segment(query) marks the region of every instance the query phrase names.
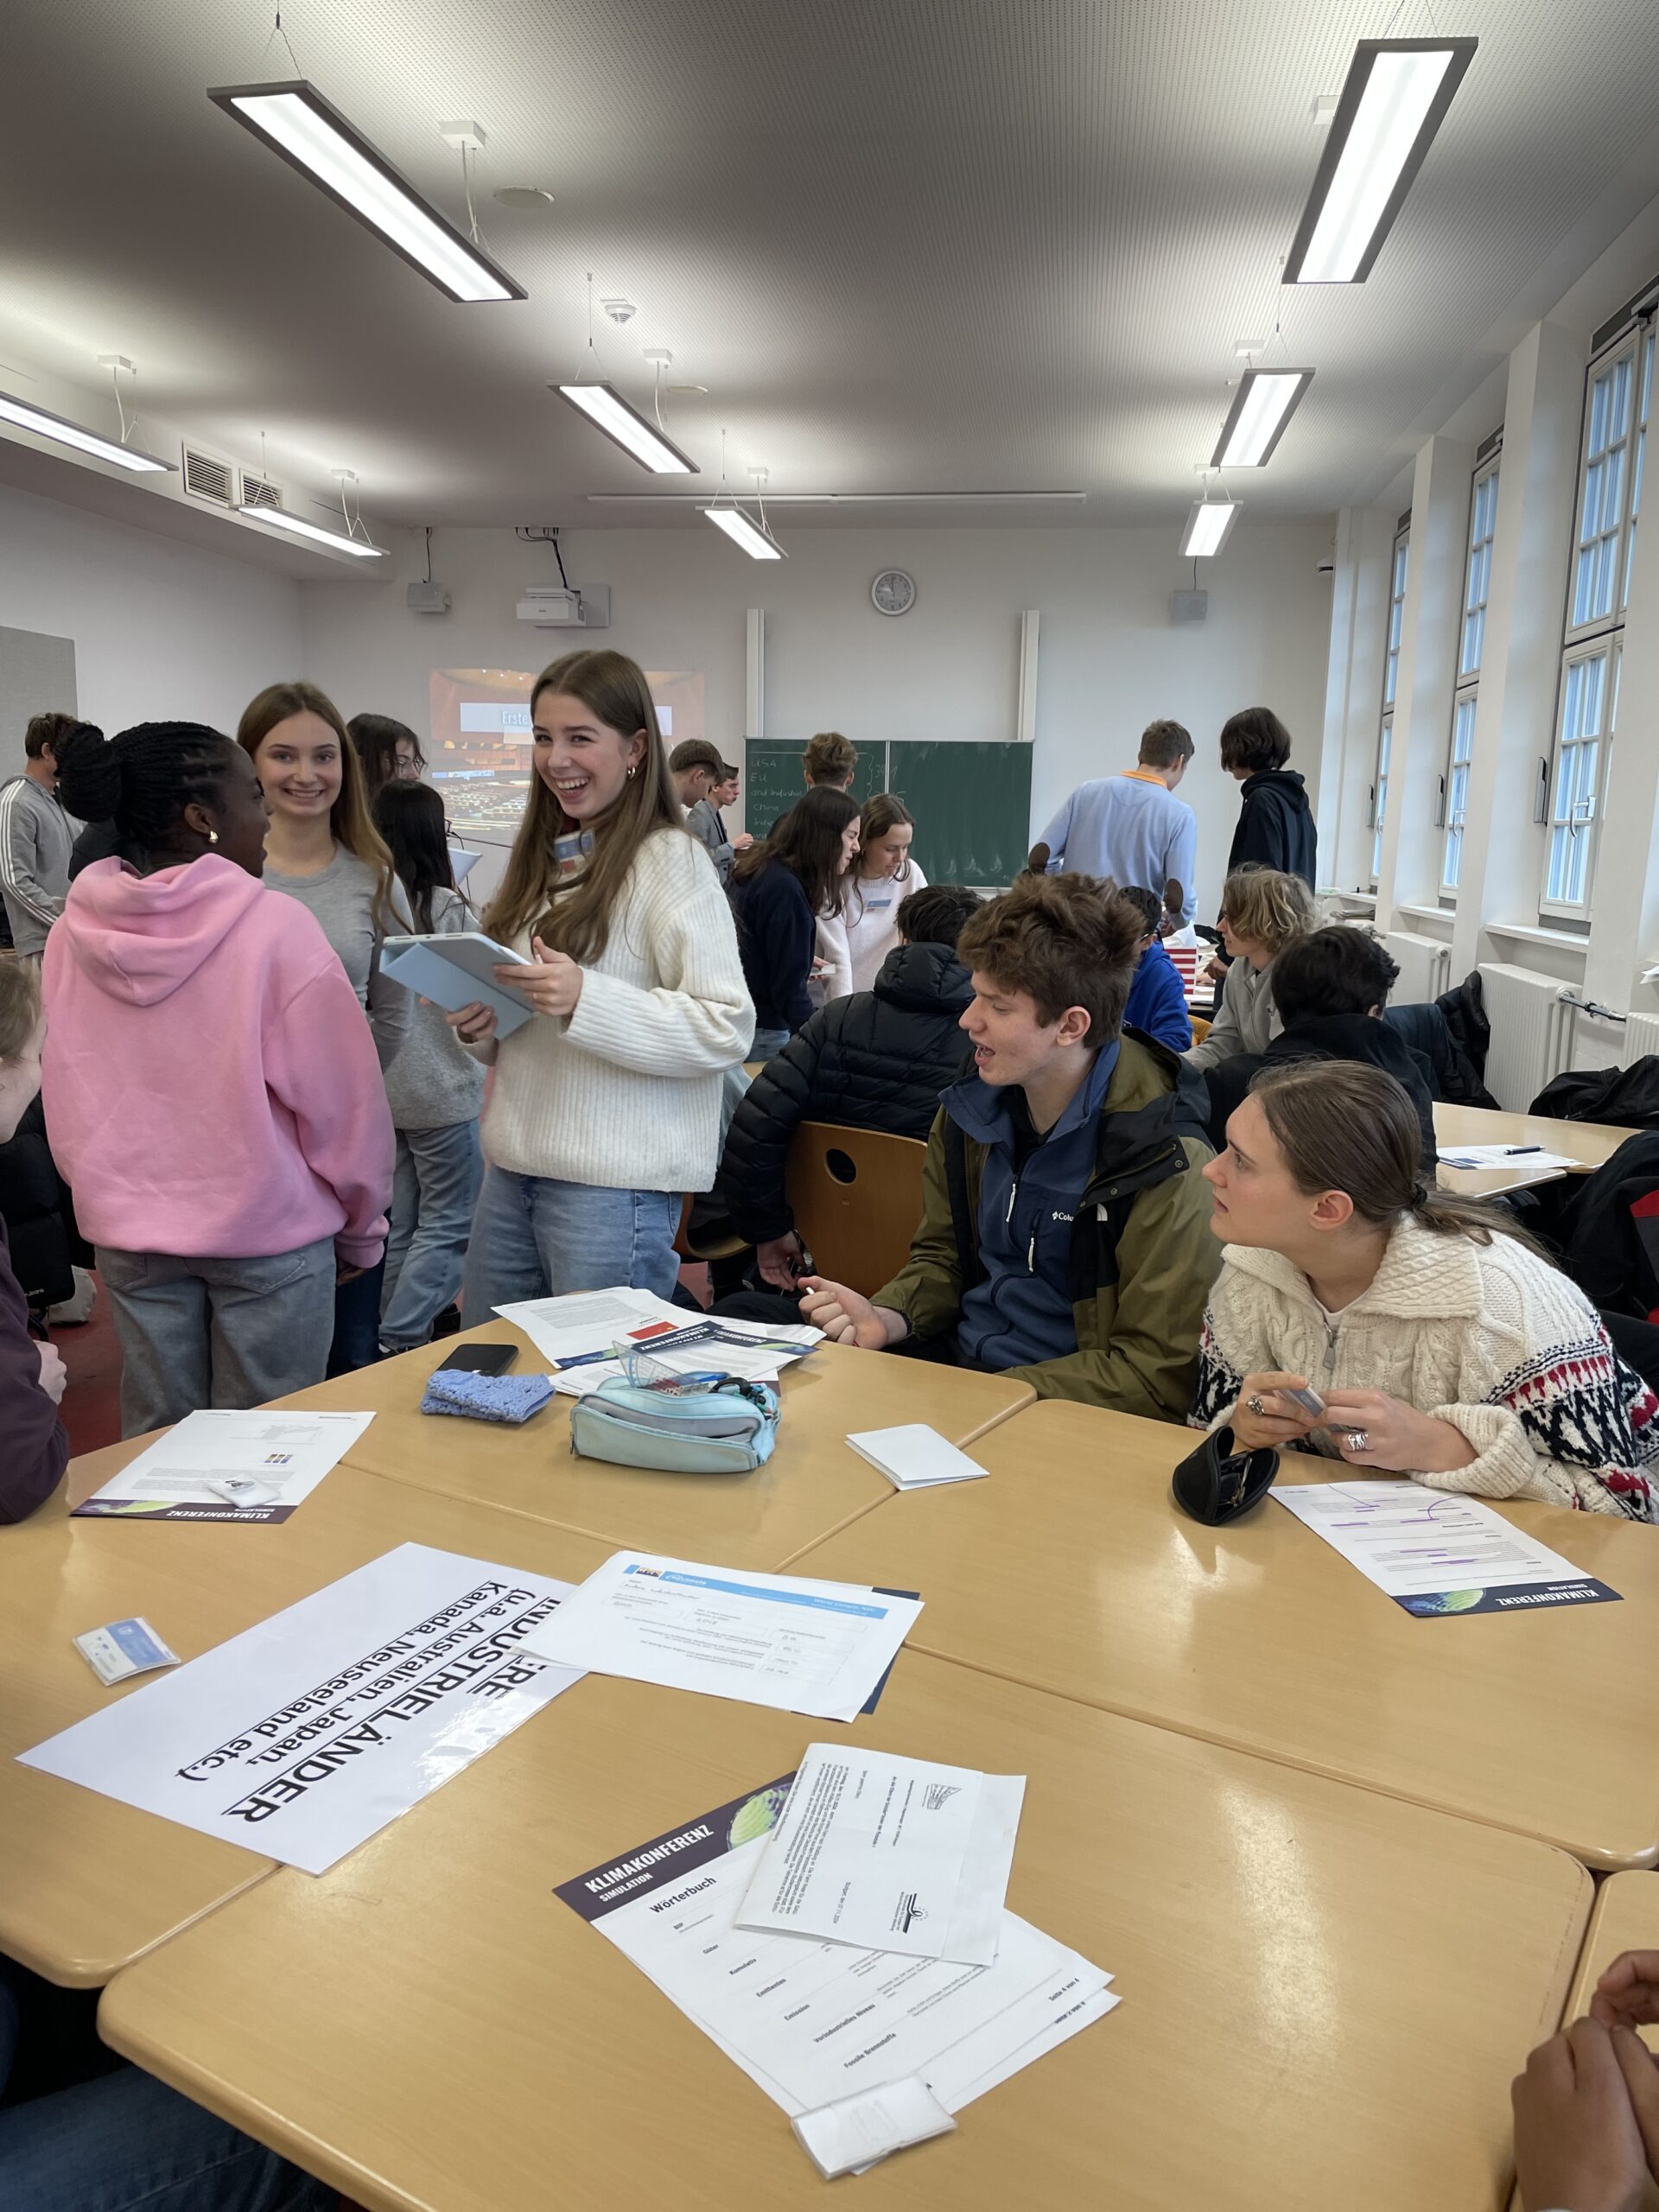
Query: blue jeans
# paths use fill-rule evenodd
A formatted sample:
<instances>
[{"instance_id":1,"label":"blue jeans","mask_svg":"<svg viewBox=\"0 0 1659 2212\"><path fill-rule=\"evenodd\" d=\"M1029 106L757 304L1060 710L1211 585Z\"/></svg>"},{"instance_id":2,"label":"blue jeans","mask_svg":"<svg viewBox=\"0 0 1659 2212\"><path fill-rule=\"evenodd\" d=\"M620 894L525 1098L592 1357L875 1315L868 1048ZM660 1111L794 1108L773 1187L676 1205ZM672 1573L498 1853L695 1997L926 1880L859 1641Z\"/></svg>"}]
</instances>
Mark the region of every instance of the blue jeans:
<instances>
[{"instance_id":1,"label":"blue jeans","mask_svg":"<svg viewBox=\"0 0 1659 2212\"><path fill-rule=\"evenodd\" d=\"M775 1057L782 1052L792 1033L786 1027L773 1029L756 1028L747 1059L751 1062L763 1062Z\"/></svg>"},{"instance_id":2,"label":"blue jeans","mask_svg":"<svg viewBox=\"0 0 1659 2212\"><path fill-rule=\"evenodd\" d=\"M445 1127L397 1131L397 1154L379 1330L379 1342L389 1352L400 1353L429 1341L434 1319L454 1300L460 1287L471 1226L484 1171L477 1122L476 1119Z\"/></svg>"},{"instance_id":3,"label":"blue jeans","mask_svg":"<svg viewBox=\"0 0 1659 2212\"><path fill-rule=\"evenodd\" d=\"M372 1267L346 1283L336 1283L334 1302L334 1330L325 1372L329 1378L349 1374L376 1363L379 1357L379 1319L385 1257L384 1253Z\"/></svg>"},{"instance_id":4,"label":"blue jeans","mask_svg":"<svg viewBox=\"0 0 1659 2212\"><path fill-rule=\"evenodd\" d=\"M677 1278L678 1259L672 1247L683 1204L679 1194L604 1188L523 1175L490 1165L474 1217L465 1273L461 1320L468 1329L487 1322L493 1306L534 1298L620 1287L644 1287L668 1299Z\"/></svg>"},{"instance_id":5,"label":"blue jeans","mask_svg":"<svg viewBox=\"0 0 1659 2212\"><path fill-rule=\"evenodd\" d=\"M124 1437L176 1422L199 1407L244 1410L323 1380L334 1322L334 1250L329 1237L285 1254L242 1258L188 1257L98 1248L98 1265L109 1296L123 1356L120 1397Z\"/></svg>"},{"instance_id":6,"label":"blue jeans","mask_svg":"<svg viewBox=\"0 0 1659 2212\"><path fill-rule=\"evenodd\" d=\"M332 2212L337 2194L135 2066L129 2066L91 2082L0 2110L0 2201L10 2212Z\"/></svg>"},{"instance_id":7,"label":"blue jeans","mask_svg":"<svg viewBox=\"0 0 1659 2212\"><path fill-rule=\"evenodd\" d=\"M331 2212L336 2194L136 2067L128 2066L81 2084L0 2109L0 2202L9 2212ZM18 2027L17 2005L3 1976L0 1974L0 2090L9 2076Z\"/></svg>"}]
</instances>

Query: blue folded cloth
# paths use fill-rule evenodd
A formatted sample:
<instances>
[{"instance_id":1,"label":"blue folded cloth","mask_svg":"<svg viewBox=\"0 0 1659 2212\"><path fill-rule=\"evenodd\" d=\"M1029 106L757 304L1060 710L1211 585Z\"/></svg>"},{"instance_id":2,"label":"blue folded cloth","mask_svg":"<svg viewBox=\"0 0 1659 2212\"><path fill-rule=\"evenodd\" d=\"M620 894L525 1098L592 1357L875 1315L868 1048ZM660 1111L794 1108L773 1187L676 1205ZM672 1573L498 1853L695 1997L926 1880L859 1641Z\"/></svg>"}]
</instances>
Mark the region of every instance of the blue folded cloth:
<instances>
[{"instance_id":1,"label":"blue folded cloth","mask_svg":"<svg viewBox=\"0 0 1659 2212\"><path fill-rule=\"evenodd\" d=\"M552 1382L543 1373L490 1376L470 1370L439 1370L430 1376L419 1409L424 1414L450 1415L517 1425L527 1421L555 1395Z\"/></svg>"}]
</instances>

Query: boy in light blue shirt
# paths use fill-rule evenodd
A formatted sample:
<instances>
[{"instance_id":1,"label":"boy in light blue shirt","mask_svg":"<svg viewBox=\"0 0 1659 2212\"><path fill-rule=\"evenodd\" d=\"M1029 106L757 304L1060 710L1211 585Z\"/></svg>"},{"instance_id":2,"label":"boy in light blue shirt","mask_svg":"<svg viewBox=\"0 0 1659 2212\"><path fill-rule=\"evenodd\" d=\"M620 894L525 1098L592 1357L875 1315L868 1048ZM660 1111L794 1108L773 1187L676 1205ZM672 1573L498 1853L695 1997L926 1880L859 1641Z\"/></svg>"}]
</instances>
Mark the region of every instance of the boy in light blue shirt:
<instances>
[{"instance_id":1,"label":"boy in light blue shirt","mask_svg":"<svg viewBox=\"0 0 1659 2212\"><path fill-rule=\"evenodd\" d=\"M1150 723L1141 736L1136 768L1112 777L1086 782L1075 790L1038 841L1048 849L1047 873L1076 872L1111 879L1119 886L1148 886L1160 893L1172 879L1182 887L1181 922L1191 922L1195 910L1196 818L1192 808L1172 796L1194 753L1193 741L1185 728L1171 720Z\"/></svg>"}]
</instances>

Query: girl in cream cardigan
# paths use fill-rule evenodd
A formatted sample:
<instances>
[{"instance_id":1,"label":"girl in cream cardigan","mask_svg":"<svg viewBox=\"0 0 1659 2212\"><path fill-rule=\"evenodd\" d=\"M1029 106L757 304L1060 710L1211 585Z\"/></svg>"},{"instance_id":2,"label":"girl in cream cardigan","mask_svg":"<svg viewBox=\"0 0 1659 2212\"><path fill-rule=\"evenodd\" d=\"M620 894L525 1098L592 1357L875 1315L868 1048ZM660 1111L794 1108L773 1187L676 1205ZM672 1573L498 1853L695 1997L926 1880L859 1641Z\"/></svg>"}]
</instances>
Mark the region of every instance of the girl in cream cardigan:
<instances>
[{"instance_id":1,"label":"girl in cream cardigan","mask_svg":"<svg viewBox=\"0 0 1659 2212\"><path fill-rule=\"evenodd\" d=\"M476 1002L448 1017L468 1050L497 1071L481 1132L487 1171L472 1230L462 1297L467 1326L486 1320L493 1306L538 1296L629 1285L669 1296L678 1269L673 1246L683 1193L709 1189L719 1157L723 1071L745 1058L754 1024L729 906L707 849L683 830L645 677L632 661L612 652L570 653L544 670L532 693L533 769L531 797L485 928L534 964L498 967L495 976L532 1004L534 1018L499 1040L493 1009Z\"/></svg>"},{"instance_id":2,"label":"girl in cream cardigan","mask_svg":"<svg viewBox=\"0 0 1659 2212\"><path fill-rule=\"evenodd\" d=\"M1418 1177L1419 1122L1405 1090L1386 1072L1363 1064L1306 1061L1262 1073L1228 1124L1226 1149L1202 1171L1214 1190L1213 1231L1228 1247L1202 1333L1194 1427L1230 1427L1240 1446L1305 1445L1357 1469L1404 1472L1433 1487L1496 1497L1522 1497L1643 1521L1655 1519L1659 1400L1616 1356L1593 1307L1497 1210L1429 1194ZM1325 1401L1323 1421L1281 1394L1306 1387Z\"/></svg>"}]
</instances>

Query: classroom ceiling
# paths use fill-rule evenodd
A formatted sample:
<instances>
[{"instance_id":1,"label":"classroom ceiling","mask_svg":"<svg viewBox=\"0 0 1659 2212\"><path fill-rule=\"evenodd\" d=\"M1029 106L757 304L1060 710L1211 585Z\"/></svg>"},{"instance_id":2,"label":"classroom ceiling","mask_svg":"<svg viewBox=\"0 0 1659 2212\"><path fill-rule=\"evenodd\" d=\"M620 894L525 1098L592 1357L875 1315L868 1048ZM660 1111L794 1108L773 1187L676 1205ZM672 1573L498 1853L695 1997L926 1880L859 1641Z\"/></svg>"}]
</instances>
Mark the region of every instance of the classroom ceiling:
<instances>
[{"instance_id":1,"label":"classroom ceiling","mask_svg":"<svg viewBox=\"0 0 1659 2212\"><path fill-rule=\"evenodd\" d=\"M488 246L531 295L524 304L456 307L207 102L206 87L295 75L264 0L10 0L5 131L0 137L0 380L27 395L30 373L99 389L96 355L119 352L138 364L140 402L233 460L257 464L264 432L271 471L326 493L331 467L357 469L366 512L402 524L664 523L686 508L588 506L587 495L654 486L545 389L579 370L587 334L586 283L638 306L625 328L595 315L600 372L648 405L647 346L672 348L671 381L709 387L669 398L669 430L717 484L723 428L733 486L764 464L775 492L1082 489L1082 508L975 510L973 520L1115 523L1179 519L1226 410L1235 339L1269 334L1283 299L1285 353L1317 377L1270 466L1235 485L1254 513L1303 516L1380 494L1410 448L1490 372L1540 270L1570 255L1558 292L1658 189L1659 10L1653 0L1436 0L1440 29L1479 35L1481 48L1367 285L1282 293L1276 280L1321 149L1312 102L1339 88L1355 42L1390 23L1384 0L289 0L281 23L303 73L452 217L461 209L459 157L436 134L442 118L482 123L478 207ZM495 188L528 184L556 195L537 213L498 205ZM1427 31L1427 0L1402 0L1395 35Z\"/></svg>"}]
</instances>

